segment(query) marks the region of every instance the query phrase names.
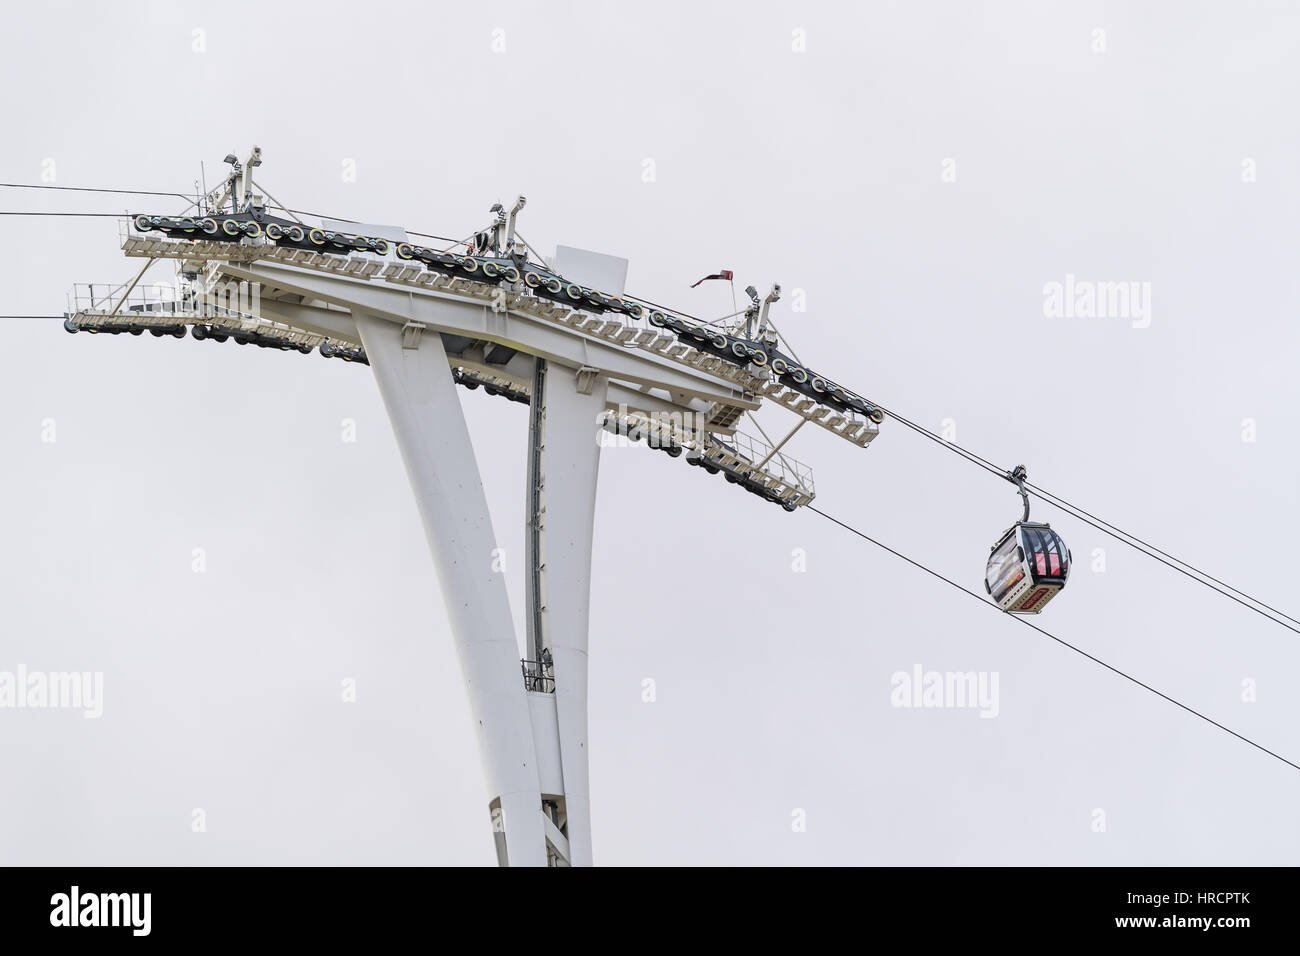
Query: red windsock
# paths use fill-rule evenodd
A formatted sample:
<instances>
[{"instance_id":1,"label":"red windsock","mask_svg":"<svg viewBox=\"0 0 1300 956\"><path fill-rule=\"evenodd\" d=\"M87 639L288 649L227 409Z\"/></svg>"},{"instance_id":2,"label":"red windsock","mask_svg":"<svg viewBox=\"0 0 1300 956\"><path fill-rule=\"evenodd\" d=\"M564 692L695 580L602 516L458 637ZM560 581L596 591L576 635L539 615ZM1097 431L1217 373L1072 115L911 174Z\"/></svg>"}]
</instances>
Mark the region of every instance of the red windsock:
<instances>
[{"instance_id":1,"label":"red windsock","mask_svg":"<svg viewBox=\"0 0 1300 956\"><path fill-rule=\"evenodd\" d=\"M695 288L703 282L709 280L721 279L729 281L733 279L733 272L730 270L722 270L719 273L708 275L703 278L692 285L691 288Z\"/></svg>"}]
</instances>

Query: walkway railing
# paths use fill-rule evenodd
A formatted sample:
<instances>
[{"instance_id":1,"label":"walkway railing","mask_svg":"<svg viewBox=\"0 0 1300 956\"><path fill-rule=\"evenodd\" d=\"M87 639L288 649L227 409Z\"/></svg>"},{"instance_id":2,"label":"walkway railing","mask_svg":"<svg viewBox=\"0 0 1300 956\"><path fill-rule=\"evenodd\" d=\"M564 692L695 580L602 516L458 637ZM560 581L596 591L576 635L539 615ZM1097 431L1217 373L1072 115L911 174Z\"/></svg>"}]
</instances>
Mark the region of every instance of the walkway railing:
<instances>
[{"instance_id":1,"label":"walkway railing","mask_svg":"<svg viewBox=\"0 0 1300 956\"><path fill-rule=\"evenodd\" d=\"M533 660L522 659L521 666L526 690L530 692L545 693L555 693L555 685L552 665Z\"/></svg>"}]
</instances>

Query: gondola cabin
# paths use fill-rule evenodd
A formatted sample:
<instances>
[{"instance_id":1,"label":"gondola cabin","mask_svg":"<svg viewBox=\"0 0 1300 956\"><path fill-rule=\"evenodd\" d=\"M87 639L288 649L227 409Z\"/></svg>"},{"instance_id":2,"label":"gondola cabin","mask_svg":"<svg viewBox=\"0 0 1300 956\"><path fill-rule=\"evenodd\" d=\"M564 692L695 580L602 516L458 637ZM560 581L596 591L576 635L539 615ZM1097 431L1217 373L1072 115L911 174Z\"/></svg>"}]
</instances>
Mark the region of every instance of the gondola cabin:
<instances>
[{"instance_id":1,"label":"gondola cabin","mask_svg":"<svg viewBox=\"0 0 1300 956\"><path fill-rule=\"evenodd\" d=\"M1036 614L1065 587L1069 572L1070 552L1061 538L1048 524L1019 522L1007 531L992 548L986 571L986 589L995 603L1004 611L1020 614Z\"/></svg>"}]
</instances>

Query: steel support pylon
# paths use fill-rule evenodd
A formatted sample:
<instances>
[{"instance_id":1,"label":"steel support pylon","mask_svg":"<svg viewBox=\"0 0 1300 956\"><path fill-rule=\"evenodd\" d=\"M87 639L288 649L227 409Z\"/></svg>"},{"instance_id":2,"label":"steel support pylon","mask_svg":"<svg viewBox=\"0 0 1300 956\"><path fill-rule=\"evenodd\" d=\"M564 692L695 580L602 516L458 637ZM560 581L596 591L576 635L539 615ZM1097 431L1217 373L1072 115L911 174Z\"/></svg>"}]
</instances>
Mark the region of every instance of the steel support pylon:
<instances>
[{"instance_id":1,"label":"steel support pylon","mask_svg":"<svg viewBox=\"0 0 1300 956\"><path fill-rule=\"evenodd\" d=\"M603 375L583 372L536 359L530 423L529 516L527 529L530 591L528 595L531 644L554 659L554 738L557 744L569 865L592 865L588 755L588 644L592 551L601 430L597 422L606 405L607 378ZM539 740L543 761L554 753Z\"/></svg>"},{"instance_id":2,"label":"steel support pylon","mask_svg":"<svg viewBox=\"0 0 1300 956\"><path fill-rule=\"evenodd\" d=\"M386 407L417 502L442 589L468 694L487 785L488 809L501 865L590 865L592 861L589 802L587 727L587 652L592 543L599 449L597 420L606 403L606 377L536 360L527 495L527 582L528 658L550 657L554 683L525 688L505 581L494 558L498 552L483 486L441 337L431 332L404 340L400 324L354 311L355 322Z\"/></svg>"}]
</instances>

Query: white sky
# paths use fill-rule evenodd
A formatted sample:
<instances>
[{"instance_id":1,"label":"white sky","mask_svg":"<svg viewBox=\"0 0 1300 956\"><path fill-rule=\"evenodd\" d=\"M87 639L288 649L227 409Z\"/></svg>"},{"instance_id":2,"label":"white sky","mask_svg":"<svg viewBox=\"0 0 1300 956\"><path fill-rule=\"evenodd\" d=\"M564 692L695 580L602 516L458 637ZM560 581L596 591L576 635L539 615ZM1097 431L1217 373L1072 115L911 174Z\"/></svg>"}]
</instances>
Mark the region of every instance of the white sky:
<instances>
[{"instance_id":1,"label":"white sky","mask_svg":"<svg viewBox=\"0 0 1300 956\"><path fill-rule=\"evenodd\" d=\"M52 159L56 184L192 191L202 159L211 185L225 153L263 146L262 183L293 207L460 237L482 224L491 203L525 193L524 234L548 253L557 242L628 257L630 290L700 315L733 311L725 284L688 285L720 267L736 270L737 286L783 283L776 319L810 365L935 429L952 418L959 442L1006 466L1024 461L1033 481L1296 614L1297 400L1299 7L1295 4L925 4L385 4L29 4L13 9L1 64L4 182L38 182ZM2 319L6 357L0 388L0 494L11 503L0 553L0 667L104 672L103 719L68 711L0 710L0 863L494 863L477 751L427 546L372 376L365 368L225 344L64 335L56 322ZM595 860L602 864L1278 864L1297 857L1299 773L804 512L792 516L663 455L629 447L602 455L591 628L591 766ZM1074 579L1038 622L1096 655L1300 763L1299 638L1068 519L1044 510L1076 555ZM788 449L815 469L819 506L977 589L990 543L1019 513L1015 490L889 421L868 451L808 427ZM128 279L113 219L3 218L0 314L60 312L72 283ZM462 392L502 545L521 557L526 408ZM1000 715L890 707L890 676L915 667L999 673ZM1043 317L1043 285L1066 278L1152 283L1152 321ZM0 209L172 211L164 199L0 190ZM508 563L516 620L522 612L522 559ZM340 703L341 680L357 681L358 703ZM342 419L357 421L357 443L340 441ZM191 572L192 549L206 549L207 573ZM191 832L192 809L205 809L207 833ZM1106 572L1090 571L1093 548L1106 549Z\"/></svg>"}]
</instances>

